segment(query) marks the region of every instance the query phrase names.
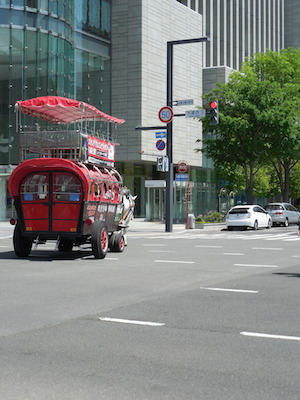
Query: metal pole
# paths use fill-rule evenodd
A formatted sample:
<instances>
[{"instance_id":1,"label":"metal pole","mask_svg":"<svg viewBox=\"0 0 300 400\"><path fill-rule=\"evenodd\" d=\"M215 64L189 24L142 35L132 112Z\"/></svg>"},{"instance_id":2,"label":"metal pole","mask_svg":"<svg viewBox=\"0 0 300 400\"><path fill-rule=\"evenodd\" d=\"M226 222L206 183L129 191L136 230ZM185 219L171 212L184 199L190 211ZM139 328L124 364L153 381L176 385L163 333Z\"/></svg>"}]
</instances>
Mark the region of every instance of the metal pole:
<instances>
[{"instance_id":1,"label":"metal pole","mask_svg":"<svg viewBox=\"0 0 300 400\"><path fill-rule=\"evenodd\" d=\"M167 124L167 146L166 153L169 160L169 169L166 174L166 199L165 232L173 232L173 182L174 178L173 165L173 123L172 121ZM172 108L173 102L173 46L182 44L197 43L211 40L207 37L201 37L192 39L172 41L167 42L167 106Z\"/></svg>"},{"instance_id":2,"label":"metal pole","mask_svg":"<svg viewBox=\"0 0 300 400\"><path fill-rule=\"evenodd\" d=\"M168 170L166 174L166 199L165 232L173 232L173 123L172 121L167 124L167 147L166 152L169 162L169 166ZM167 102L167 106L172 107L173 101L173 42L167 42Z\"/></svg>"}]
</instances>

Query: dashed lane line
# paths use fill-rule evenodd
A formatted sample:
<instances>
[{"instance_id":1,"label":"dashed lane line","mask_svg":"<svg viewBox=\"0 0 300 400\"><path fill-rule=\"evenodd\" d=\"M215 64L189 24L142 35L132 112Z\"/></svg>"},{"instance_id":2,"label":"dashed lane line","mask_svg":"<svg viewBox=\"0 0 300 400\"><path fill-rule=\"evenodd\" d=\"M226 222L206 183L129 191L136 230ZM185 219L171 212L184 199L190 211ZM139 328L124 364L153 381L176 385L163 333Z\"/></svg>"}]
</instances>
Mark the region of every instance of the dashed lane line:
<instances>
[{"instance_id":1,"label":"dashed lane line","mask_svg":"<svg viewBox=\"0 0 300 400\"><path fill-rule=\"evenodd\" d=\"M223 255L232 256L243 256L246 254L244 253L223 253Z\"/></svg>"},{"instance_id":2,"label":"dashed lane line","mask_svg":"<svg viewBox=\"0 0 300 400\"><path fill-rule=\"evenodd\" d=\"M99 320L106 322L113 322L117 323L130 324L147 326L158 327L163 326L166 324L164 323L155 322L143 321L134 320L124 319L115 318L105 317L100 317Z\"/></svg>"},{"instance_id":3,"label":"dashed lane line","mask_svg":"<svg viewBox=\"0 0 300 400\"><path fill-rule=\"evenodd\" d=\"M253 337L263 338L272 339L291 340L296 341L300 341L300 337L295 336L291 336L279 335L262 333L250 332L240 332L241 335Z\"/></svg>"},{"instance_id":4,"label":"dashed lane line","mask_svg":"<svg viewBox=\"0 0 300 400\"><path fill-rule=\"evenodd\" d=\"M267 247L252 247L252 250L269 250L273 251L271 250L278 251L283 250L283 248Z\"/></svg>"},{"instance_id":5,"label":"dashed lane line","mask_svg":"<svg viewBox=\"0 0 300 400\"><path fill-rule=\"evenodd\" d=\"M147 250L148 252L157 253L175 253L175 251L171 250Z\"/></svg>"},{"instance_id":6,"label":"dashed lane line","mask_svg":"<svg viewBox=\"0 0 300 400\"><path fill-rule=\"evenodd\" d=\"M213 249L219 248L223 248L223 246L213 245L195 245L196 248L215 248Z\"/></svg>"},{"instance_id":7,"label":"dashed lane line","mask_svg":"<svg viewBox=\"0 0 300 400\"><path fill-rule=\"evenodd\" d=\"M266 264L268 265L262 264L234 264L234 266L246 267L250 267L267 268L278 268L278 265L272 265Z\"/></svg>"},{"instance_id":8,"label":"dashed lane line","mask_svg":"<svg viewBox=\"0 0 300 400\"><path fill-rule=\"evenodd\" d=\"M200 289L205 290L218 291L227 292L242 293L246 293L255 294L259 293L259 291L243 289L232 289L224 288L206 287L200 287Z\"/></svg>"},{"instance_id":9,"label":"dashed lane line","mask_svg":"<svg viewBox=\"0 0 300 400\"><path fill-rule=\"evenodd\" d=\"M177 264L175 263L180 264L193 264L196 262L194 261L188 261L172 260L154 260L154 262L159 263L170 263Z\"/></svg>"}]
</instances>

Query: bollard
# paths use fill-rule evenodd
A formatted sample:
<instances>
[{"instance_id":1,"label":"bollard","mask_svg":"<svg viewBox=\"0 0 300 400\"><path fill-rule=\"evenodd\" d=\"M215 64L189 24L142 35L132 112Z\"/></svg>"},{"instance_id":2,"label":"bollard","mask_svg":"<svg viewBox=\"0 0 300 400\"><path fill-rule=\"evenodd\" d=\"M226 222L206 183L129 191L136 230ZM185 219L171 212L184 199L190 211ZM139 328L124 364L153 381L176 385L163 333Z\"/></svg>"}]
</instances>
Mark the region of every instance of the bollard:
<instances>
[{"instance_id":1,"label":"bollard","mask_svg":"<svg viewBox=\"0 0 300 400\"><path fill-rule=\"evenodd\" d=\"M188 214L187 225L187 229L195 229L195 215L193 214Z\"/></svg>"}]
</instances>

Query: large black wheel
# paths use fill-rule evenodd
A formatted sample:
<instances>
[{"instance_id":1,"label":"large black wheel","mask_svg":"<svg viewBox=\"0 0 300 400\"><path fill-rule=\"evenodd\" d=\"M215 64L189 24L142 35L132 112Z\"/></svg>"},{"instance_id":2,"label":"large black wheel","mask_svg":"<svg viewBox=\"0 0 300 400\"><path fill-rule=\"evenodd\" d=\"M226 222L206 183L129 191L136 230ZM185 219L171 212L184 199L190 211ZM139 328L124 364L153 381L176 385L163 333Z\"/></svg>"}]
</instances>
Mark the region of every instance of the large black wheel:
<instances>
[{"instance_id":1,"label":"large black wheel","mask_svg":"<svg viewBox=\"0 0 300 400\"><path fill-rule=\"evenodd\" d=\"M125 240L124 236L122 232L117 232L114 236L114 251L117 252L123 252L125 247Z\"/></svg>"},{"instance_id":2,"label":"large black wheel","mask_svg":"<svg viewBox=\"0 0 300 400\"><path fill-rule=\"evenodd\" d=\"M269 218L268 222L267 229L271 229L272 226L272 222Z\"/></svg>"},{"instance_id":3,"label":"large black wheel","mask_svg":"<svg viewBox=\"0 0 300 400\"><path fill-rule=\"evenodd\" d=\"M258 229L258 222L256 219L254 223L253 229L256 230Z\"/></svg>"},{"instance_id":4,"label":"large black wheel","mask_svg":"<svg viewBox=\"0 0 300 400\"><path fill-rule=\"evenodd\" d=\"M22 231L20 226L18 222L14 230L13 239L13 243L15 252L18 257L26 257L30 254L32 247L32 243L33 243L32 239L30 239L24 236L22 236Z\"/></svg>"},{"instance_id":5,"label":"large black wheel","mask_svg":"<svg viewBox=\"0 0 300 400\"><path fill-rule=\"evenodd\" d=\"M73 247L73 241L69 239L62 239L61 241L60 239L58 246L58 250L62 252L68 252L72 251Z\"/></svg>"},{"instance_id":6,"label":"large black wheel","mask_svg":"<svg viewBox=\"0 0 300 400\"><path fill-rule=\"evenodd\" d=\"M286 218L283 224L284 227L288 227L289 226L289 222L288 218Z\"/></svg>"},{"instance_id":7,"label":"large black wheel","mask_svg":"<svg viewBox=\"0 0 300 400\"><path fill-rule=\"evenodd\" d=\"M115 250L115 237L117 232L113 232L109 237L109 248L111 252L114 252Z\"/></svg>"},{"instance_id":8,"label":"large black wheel","mask_svg":"<svg viewBox=\"0 0 300 400\"><path fill-rule=\"evenodd\" d=\"M95 258L97 259L101 259L105 258L106 254L107 254L109 241L108 231L106 225L103 221L96 221L94 224L92 232L91 240L92 250Z\"/></svg>"}]
</instances>

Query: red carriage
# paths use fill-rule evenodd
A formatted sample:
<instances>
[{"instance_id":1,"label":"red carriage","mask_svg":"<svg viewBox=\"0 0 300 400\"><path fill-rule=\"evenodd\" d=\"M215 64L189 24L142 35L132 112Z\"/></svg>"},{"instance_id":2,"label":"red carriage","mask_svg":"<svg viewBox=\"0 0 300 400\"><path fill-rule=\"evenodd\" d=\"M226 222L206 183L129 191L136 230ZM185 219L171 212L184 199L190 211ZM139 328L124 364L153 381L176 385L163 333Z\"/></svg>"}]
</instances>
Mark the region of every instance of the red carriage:
<instances>
[{"instance_id":1,"label":"red carriage","mask_svg":"<svg viewBox=\"0 0 300 400\"><path fill-rule=\"evenodd\" d=\"M125 235L128 224L133 215L134 199L123 185L122 178L114 166L114 143L108 138L101 137L96 129L96 122L119 124L125 121L108 115L85 103L60 97L47 96L16 103L17 113L27 114L55 124L67 124L68 129L52 131L48 129L43 129L35 123L35 130L20 123L20 145L22 162L13 172L9 180L8 189L14 203L17 219L12 218L11 223L16 223L13 240L15 252L19 257L26 257L30 254L32 247L50 240L55 240L58 251L71 251L74 246L90 243L95 258L104 258L108 250L122 252L125 245ZM75 129L70 129L70 124L76 125ZM18 115L18 122L22 117Z\"/></svg>"}]
</instances>

